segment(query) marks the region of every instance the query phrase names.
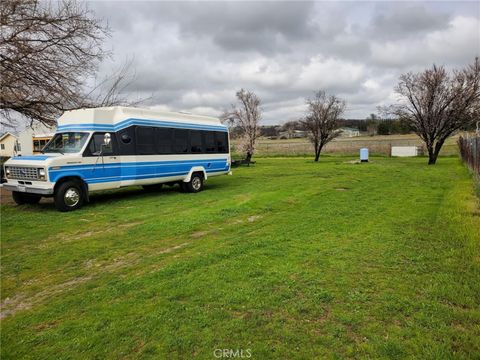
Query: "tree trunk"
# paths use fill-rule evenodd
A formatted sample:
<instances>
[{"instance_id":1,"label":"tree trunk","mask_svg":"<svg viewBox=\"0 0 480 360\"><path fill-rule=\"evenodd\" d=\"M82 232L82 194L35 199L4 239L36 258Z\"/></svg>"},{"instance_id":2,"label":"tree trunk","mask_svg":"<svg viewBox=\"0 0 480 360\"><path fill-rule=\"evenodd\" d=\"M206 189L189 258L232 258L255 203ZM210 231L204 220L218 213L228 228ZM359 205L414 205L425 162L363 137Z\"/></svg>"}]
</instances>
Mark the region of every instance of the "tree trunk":
<instances>
[{"instance_id":1,"label":"tree trunk","mask_svg":"<svg viewBox=\"0 0 480 360\"><path fill-rule=\"evenodd\" d=\"M428 154L429 158L428 165L432 165L436 163L437 155L436 157L435 152L433 148L433 145L427 145Z\"/></svg>"},{"instance_id":2,"label":"tree trunk","mask_svg":"<svg viewBox=\"0 0 480 360\"><path fill-rule=\"evenodd\" d=\"M318 162L320 157L321 152L323 145L318 145L317 147L316 145L315 152L315 162Z\"/></svg>"},{"instance_id":3,"label":"tree trunk","mask_svg":"<svg viewBox=\"0 0 480 360\"><path fill-rule=\"evenodd\" d=\"M252 157L252 153L248 152L247 152L246 156L245 161L249 167L250 163Z\"/></svg>"},{"instance_id":4,"label":"tree trunk","mask_svg":"<svg viewBox=\"0 0 480 360\"><path fill-rule=\"evenodd\" d=\"M429 155L429 160L428 164L431 165L436 164L437 159L440 151L443 145L445 140L439 140L435 145L435 147L433 147L433 145L428 149Z\"/></svg>"}]
</instances>

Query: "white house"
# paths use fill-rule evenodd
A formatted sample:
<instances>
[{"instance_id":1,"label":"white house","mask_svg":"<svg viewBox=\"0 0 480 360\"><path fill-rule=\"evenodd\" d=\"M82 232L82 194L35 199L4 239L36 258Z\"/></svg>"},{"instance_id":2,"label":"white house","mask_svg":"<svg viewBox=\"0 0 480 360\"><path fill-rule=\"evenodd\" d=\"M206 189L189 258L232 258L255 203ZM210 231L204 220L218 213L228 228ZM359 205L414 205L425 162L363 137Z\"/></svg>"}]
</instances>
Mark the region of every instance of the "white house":
<instances>
[{"instance_id":1,"label":"white house","mask_svg":"<svg viewBox=\"0 0 480 360\"><path fill-rule=\"evenodd\" d=\"M18 138L21 148L20 154L24 156L27 155L32 155L40 152L40 151L51 138L55 132L55 128L51 128L41 124L26 127L23 131L19 133Z\"/></svg>"},{"instance_id":2,"label":"white house","mask_svg":"<svg viewBox=\"0 0 480 360\"><path fill-rule=\"evenodd\" d=\"M17 154L18 154L21 149L21 147L19 143L18 144L18 139L16 135L10 132L6 132L0 135L0 156L3 157L11 157Z\"/></svg>"},{"instance_id":3,"label":"white house","mask_svg":"<svg viewBox=\"0 0 480 360\"><path fill-rule=\"evenodd\" d=\"M344 127L342 128L338 129L342 131L342 132L340 136L343 137L355 137L360 136L360 132L359 130L355 128Z\"/></svg>"}]
</instances>

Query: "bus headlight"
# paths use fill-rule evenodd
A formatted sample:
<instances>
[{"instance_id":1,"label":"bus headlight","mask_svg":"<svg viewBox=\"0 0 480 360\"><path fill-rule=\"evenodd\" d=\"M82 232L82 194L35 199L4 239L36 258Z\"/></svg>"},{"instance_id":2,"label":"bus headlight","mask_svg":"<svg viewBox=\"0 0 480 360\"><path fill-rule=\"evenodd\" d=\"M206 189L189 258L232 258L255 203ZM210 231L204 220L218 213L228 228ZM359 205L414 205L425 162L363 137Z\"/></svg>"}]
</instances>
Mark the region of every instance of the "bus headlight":
<instances>
[{"instance_id":1,"label":"bus headlight","mask_svg":"<svg viewBox=\"0 0 480 360\"><path fill-rule=\"evenodd\" d=\"M38 175L40 180L45 180L46 178L46 172L44 168L39 168L38 171Z\"/></svg>"}]
</instances>

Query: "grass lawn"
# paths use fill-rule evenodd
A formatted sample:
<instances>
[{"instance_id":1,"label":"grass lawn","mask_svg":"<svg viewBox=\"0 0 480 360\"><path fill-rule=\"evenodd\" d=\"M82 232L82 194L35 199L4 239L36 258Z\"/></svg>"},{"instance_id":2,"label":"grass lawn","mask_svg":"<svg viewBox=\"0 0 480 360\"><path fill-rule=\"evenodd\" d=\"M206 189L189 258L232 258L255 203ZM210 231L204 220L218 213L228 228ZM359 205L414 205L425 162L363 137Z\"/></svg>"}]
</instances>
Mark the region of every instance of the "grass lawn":
<instances>
[{"instance_id":1,"label":"grass lawn","mask_svg":"<svg viewBox=\"0 0 480 360\"><path fill-rule=\"evenodd\" d=\"M369 358L480 359L480 212L471 177L456 157L442 157L435 166L426 166L426 158L374 158L370 164L349 164L349 158L332 156L315 163L309 158L258 158L255 167L234 169L234 175L209 179L204 193L183 195L176 188L148 194L136 187L94 195L91 204L74 213L58 213L49 201L36 206L2 205L1 238L1 296L2 300L1 359L173 358L213 358L216 349L250 349L253 359Z\"/></svg>"}]
</instances>

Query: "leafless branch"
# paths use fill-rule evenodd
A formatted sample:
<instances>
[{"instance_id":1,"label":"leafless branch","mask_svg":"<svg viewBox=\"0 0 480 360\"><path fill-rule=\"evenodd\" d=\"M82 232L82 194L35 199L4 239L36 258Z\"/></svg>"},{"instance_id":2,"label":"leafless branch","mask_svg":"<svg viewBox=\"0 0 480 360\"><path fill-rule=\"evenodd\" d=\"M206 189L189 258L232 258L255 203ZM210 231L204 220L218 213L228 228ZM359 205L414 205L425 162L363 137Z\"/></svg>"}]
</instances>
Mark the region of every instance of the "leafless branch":
<instances>
[{"instance_id":1,"label":"leafless branch","mask_svg":"<svg viewBox=\"0 0 480 360\"><path fill-rule=\"evenodd\" d=\"M84 3L79 3L75 0L51 1L27 0L5 0L0 3L0 63L1 83L0 106L1 122L3 126L11 126L19 114L28 119L33 123L38 122L47 125L56 125L56 120L64 111L87 107L116 105L127 103L119 95L127 77L127 68L122 68L120 72L110 77L110 86L102 96L95 91L86 91L88 80L95 76L100 62L112 54L101 47L104 41L110 34L109 28L90 11Z\"/></svg>"}]
</instances>

